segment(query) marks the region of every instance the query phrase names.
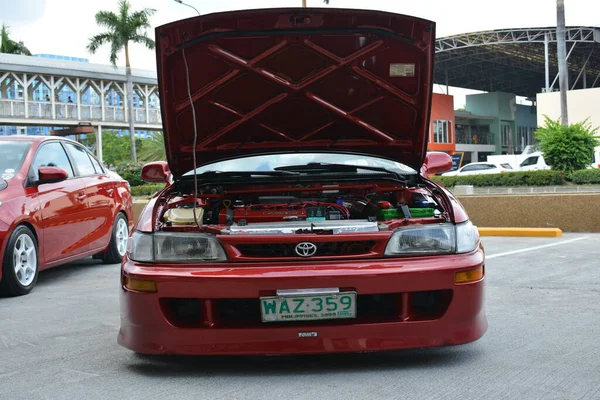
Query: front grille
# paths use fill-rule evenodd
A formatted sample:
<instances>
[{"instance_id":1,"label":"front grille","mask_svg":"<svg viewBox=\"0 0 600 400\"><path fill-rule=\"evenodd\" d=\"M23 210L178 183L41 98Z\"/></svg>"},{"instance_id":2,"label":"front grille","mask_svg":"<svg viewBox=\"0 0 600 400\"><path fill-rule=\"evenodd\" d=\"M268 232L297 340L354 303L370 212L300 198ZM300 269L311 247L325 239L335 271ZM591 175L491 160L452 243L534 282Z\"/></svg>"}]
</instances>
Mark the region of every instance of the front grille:
<instances>
[{"instance_id":1,"label":"front grille","mask_svg":"<svg viewBox=\"0 0 600 400\"><path fill-rule=\"evenodd\" d=\"M367 254L371 252L376 242L372 241L349 241L345 242L318 242L314 243L317 247L317 252L311 257L346 256L353 256ZM257 258L276 258L299 257L295 250L298 243L269 243L267 244L236 244L235 246L243 256Z\"/></svg>"}]
</instances>

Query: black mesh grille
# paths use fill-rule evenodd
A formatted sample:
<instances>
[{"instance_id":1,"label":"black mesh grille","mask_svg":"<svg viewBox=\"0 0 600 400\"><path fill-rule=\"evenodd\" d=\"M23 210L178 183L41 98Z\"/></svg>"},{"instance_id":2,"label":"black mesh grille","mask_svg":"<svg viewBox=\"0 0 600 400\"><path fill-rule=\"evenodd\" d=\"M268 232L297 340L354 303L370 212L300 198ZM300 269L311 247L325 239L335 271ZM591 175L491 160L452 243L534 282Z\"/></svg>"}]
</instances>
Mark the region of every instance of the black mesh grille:
<instances>
[{"instance_id":1,"label":"black mesh grille","mask_svg":"<svg viewBox=\"0 0 600 400\"><path fill-rule=\"evenodd\" d=\"M400 293L370 294L357 295L356 318L344 319L275 322L263 323L261 316L260 298L185 299L165 298L160 300L162 311L171 324L179 328L259 328L267 328L311 325L312 326L322 326L383 323L409 321L426 321L441 318L447 310L452 300L453 290L442 290ZM210 311L206 315L203 311L203 305Z\"/></svg>"},{"instance_id":2,"label":"black mesh grille","mask_svg":"<svg viewBox=\"0 0 600 400\"><path fill-rule=\"evenodd\" d=\"M317 247L317 252L311 257L344 256L349 256L367 254L371 252L375 243L372 241L351 241L347 242L318 242L314 243ZM298 243L270 243L268 244L236 244L235 247L246 257L276 258L287 257L299 257L295 250Z\"/></svg>"}]
</instances>

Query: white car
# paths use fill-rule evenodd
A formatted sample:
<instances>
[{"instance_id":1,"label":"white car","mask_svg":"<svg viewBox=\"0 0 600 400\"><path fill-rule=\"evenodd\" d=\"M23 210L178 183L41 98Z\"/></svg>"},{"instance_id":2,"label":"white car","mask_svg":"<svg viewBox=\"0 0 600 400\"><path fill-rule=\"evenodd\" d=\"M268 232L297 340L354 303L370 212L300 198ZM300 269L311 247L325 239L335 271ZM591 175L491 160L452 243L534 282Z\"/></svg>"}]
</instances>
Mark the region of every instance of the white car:
<instances>
[{"instance_id":1,"label":"white car","mask_svg":"<svg viewBox=\"0 0 600 400\"><path fill-rule=\"evenodd\" d=\"M510 164L506 163L477 162L476 162L474 163L470 163L462 167L457 170L449 172L442 174L442 176L459 176L481 174L494 174L508 172L513 172L514 170Z\"/></svg>"},{"instance_id":2,"label":"white car","mask_svg":"<svg viewBox=\"0 0 600 400\"><path fill-rule=\"evenodd\" d=\"M520 171L543 170L548 170L552 168L546 164L543 155L544 154L540 152L536 152L529 155L520 163L519 168Z\"/></svg>"},{"instance_id":3,"label":"white car","mask_svg":"<svg viewBox=\"0 0 600 400\"><path fill-rule=\"evenodd\" d=\"M551 166L547 165L541 152L536 152L529 155L520 163L519 168L520 171L543 170L547 170L551 169ZM600 168L600 147L596 147L594 152L593 163L586 168Z\"/></svg>"}]
</instances>

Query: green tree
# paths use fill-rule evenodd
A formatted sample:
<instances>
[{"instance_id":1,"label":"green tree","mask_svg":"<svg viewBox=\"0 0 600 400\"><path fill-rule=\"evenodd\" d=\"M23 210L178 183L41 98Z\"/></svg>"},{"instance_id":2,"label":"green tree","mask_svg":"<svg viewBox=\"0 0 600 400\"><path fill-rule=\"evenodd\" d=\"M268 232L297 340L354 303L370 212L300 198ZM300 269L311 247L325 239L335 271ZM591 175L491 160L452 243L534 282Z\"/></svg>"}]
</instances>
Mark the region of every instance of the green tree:
<instances>
[{"instance_id":1,"label":"green tree","mask_svg":"<svg viewBox=\"0 0 600 400\"><path fill-rule=\"evenodd\" d=\"M158 131L153 133L152 137L145 139L141 139L141 148L139 154L139 160L146 162L157 161L161 161L166 160L165 146L164 141L164 135L162 131Z\"/></svg>"},{"instance_id":2,"label":"green tree","mask_svg":"<svg viewBox=\"0 0 600 400\"><path fill-rule=\"evenodd\" d=\"M117 132L113 131L103 131L102 136L102 143L103 163L110 167L114 167L122 163L129 161L131 150L131 145L129 139L125 136L118 136ZM96 134L89 134L80 142L94 151L96 146ZM141 150L141 139L136 139L136 148Z\"/></svg>"},{"instance_id":3,"label":"green tree","mask_svg":"<svg viewBox=\"0 0 600 400\"><path fill-rule=\"evenodd\" d=\"M147 36L146 30L151 28L150 22L150 18L157 10L146 8L139 11L132 11L129 1L125 0L119 0L118 5L118 15L110 11L100 11L95 15L96 23L101 27L106 28L105 32L95 35L89 39L89 43L87 47L88 51L93 54L104 44L110 45L110 61L116 68L116 64L118 57L118 53L124 50L125 54L126 75L127 87L127 100L129 120L129 129L131 156L133 163L137 161L135 141L135 135L133 109L133 87L129 51L130 43L136 43L141 44L150 49L154 49L156 43Z\"/></svg>"},{"instance_id":4,"label":"green tree","mask_svg":"<svg viewBox=\"0 0 600 400\"><path fill-rule=\"evenodd\" d=\"M540 149L544 154L544 158L547 164L552 166L552 169L562 171L568 176L574 171L584 169L593 162L593 156L594 148L600 144L600 141L594 136L599 128L592 128L587 119L585 121L567 126L561 124L559 119L553 120L544 115L545 121L545 125L534 132L536 138L540 143Z\"/></svg>"},{"instance_id":5,"label":"green tree","mask_svg":"<svg viewBox=\"0 0 600 400\"><path fill-rule=\"evenodd\" d=\"M0 53L19 54L31 56L32 55L29 49L21 42L16 42L10 38L10 31L8 26L3 23L0 32Z\"/></svg>"}]
</instances>

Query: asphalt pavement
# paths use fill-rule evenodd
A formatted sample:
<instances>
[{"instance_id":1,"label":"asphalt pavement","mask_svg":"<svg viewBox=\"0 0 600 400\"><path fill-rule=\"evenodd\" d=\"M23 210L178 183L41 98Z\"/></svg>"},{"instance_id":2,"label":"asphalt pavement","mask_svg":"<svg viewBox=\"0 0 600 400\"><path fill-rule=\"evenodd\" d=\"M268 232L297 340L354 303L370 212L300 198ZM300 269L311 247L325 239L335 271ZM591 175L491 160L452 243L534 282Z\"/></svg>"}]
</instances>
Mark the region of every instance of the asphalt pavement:
<instances>
[{"instance_id":1,"label":"asphalt pavement","mask_svg":"<svg viewBox=\"0 0 600 400\"><path fill-rule=\"evenodd\" d=\"M37 288L29 295L16 298L0 298L0 400L74 399L450 399L600 399L600 234L566 234L560 238L483 238L489 260L486 264L487 284L486 301L489 329L481 340L468 345L431 349L362 354L266 357L141 357L119 346L116 341L119 324L118 292L119 288L119 267L88 260L41 272Z\"/></svg>"}]
</instances>

